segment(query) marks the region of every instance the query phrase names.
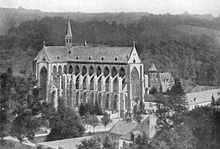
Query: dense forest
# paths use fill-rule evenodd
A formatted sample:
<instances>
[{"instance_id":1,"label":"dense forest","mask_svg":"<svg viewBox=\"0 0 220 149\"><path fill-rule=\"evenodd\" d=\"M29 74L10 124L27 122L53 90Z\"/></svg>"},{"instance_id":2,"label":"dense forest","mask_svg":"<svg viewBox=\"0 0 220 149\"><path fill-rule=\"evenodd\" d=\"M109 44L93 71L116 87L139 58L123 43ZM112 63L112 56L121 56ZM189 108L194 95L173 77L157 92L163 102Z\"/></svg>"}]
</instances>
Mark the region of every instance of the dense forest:
<instances>
[{"instance_id":1,"label":"dense forest","mask_svg":"<svg viewBox=\"0 0 220 149\"><path fill-rule=\"evenodd\" d=\"M146 73L153 60L160 71L170 71L176 76L181 78L187 82L192 82L192 84L207 85L218 85L220 82L220 66L220 18L215 18L211 20L182 15L172 15L168 14L162 15L151 15L144 16L137 22L135 22L125 25L115 22L108 22L107 20L99 21L79 22L72 20L71 21L73 36L73 42L76 44L81 44L86 40L88 44L95 46L100 44L104 44L110 46L132 46L132 42L136 41L136 47L145 67L145 71ZM7 34L0 36L0 67L6 67L11 64L15 72L18 72L22 70L31 71L32 60L40 50L42 46L42 42L45 41L47 45L63 45L67 21L66 19L59 17L45 17L39 20L35 19L21 23L18 27L14 27L10 28Z\"/></svg>"}]
</instances>

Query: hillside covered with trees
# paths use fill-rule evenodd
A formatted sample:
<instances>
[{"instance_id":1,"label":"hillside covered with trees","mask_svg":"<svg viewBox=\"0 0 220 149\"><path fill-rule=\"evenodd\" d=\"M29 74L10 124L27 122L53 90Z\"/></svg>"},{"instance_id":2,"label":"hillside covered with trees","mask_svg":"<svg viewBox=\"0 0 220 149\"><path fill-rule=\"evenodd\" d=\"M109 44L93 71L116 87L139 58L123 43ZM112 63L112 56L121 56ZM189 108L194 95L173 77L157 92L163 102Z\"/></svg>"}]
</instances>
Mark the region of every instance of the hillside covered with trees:
<instances>
[{"instance_id":1,"label":"hillside covered with trees","mask_svg":"<svg viewBox=\"0 0 220 149\"><path fill-rule=\"evenodd\" d=\"M151 15L143 16L138 22L134 22L126 25L121 24L114 21L110 23L107 19L102 21L96 21L78 22L71 20L73 36L73 42L76 44L82 44L86 40L89 45L94 46L101 44L112 46L131 46L134 40L136 43L136 47L145 67L145 71L146 73L153 60L160 71L170 71L176 76L195 84L206 85L218 85L220 82L220 76L218 75L220 72L220 18L216 18L211 20L203 19L189 16L179 15L167 15ZM11 64L15 72L19 72L21 70L31 71L33 59L41 49L43 40L48 45L63 45L67 21L66 19L59 17L45 17L39 20L38 19L23 22L17 27L10 28L7 35L0 36L0 67L6 67Z\"/></svg>"}]
</instances>

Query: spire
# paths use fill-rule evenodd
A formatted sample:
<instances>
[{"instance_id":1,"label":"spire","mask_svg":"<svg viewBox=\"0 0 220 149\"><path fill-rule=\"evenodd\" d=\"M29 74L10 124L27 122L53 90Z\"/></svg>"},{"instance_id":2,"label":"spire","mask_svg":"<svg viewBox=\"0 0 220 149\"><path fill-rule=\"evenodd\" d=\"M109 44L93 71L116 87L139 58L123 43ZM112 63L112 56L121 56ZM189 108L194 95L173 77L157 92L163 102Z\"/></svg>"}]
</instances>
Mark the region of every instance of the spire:
<instances>
[{"instance_id":1,"label":"spire","mask_svg":"<svg viewBox=\"0 0 220 149\"><path fill-rule=\"evenodd\" d=\"M155 62L153 62L149 70L149 72L157 72L158 71L154 63Z\"/></svg>"},{"instance_id":2,"label":"spire","mask_svg":"<svg viewBox=\"0 0 220 149\"><path fill-rule=\"evenodd\" d=\"M65 41L65 45L69 47L72 46L72 33L70 19L69 14L68 16L68 22L66 32Z\"/></svg>"},{"instance_id":3,"label":"spire","mask_svg":"<svg viewBox=\"0 0 220 149\"><path fill-rule=\"evenodd\" d=\"M68 14L68 23L66 33L66 37L72 37L72 32L71 27L70 18Z\"/></svg>"}]
</instances>

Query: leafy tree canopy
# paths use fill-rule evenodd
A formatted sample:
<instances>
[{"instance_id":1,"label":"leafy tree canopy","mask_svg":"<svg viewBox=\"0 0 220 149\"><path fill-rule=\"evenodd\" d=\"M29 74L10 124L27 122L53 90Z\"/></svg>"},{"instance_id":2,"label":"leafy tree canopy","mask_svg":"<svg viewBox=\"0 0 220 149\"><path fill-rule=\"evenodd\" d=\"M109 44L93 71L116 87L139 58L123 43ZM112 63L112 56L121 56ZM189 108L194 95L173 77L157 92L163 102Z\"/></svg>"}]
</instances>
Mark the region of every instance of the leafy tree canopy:
<instances>
[{"instance_id":1,"label":"leafy tree canopy","mask_svg":"<svg viewBox=\"0 0 220 149\"><path fill-rule=\"evenodd\" d=\"M76 113L75 111L69 108L64 106L62 99L59 99L59 103L57 111L51 116L49 120L51 131L47 138L48 141L56 140L61 139L72 138L82 136L83 132L84 134L85 129L80 118Z\"/></svg>"}]
</instances>

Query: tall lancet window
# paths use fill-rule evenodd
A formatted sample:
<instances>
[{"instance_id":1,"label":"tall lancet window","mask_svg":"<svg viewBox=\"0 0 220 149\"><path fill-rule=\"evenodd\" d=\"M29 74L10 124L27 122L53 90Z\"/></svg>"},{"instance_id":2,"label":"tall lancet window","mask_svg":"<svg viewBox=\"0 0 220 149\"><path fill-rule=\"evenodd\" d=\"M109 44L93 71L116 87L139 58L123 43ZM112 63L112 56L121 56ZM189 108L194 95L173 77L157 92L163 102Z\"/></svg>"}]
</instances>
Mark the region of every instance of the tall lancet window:
<instances>
[{"instance_id":1,"label":"tall lancet window","mask_svg":"<svg viewBox=\"0 0 220 149\"><path fill-rule=\"evenodd\" d=\"M131 78L132 90L132 99L134 100L138 100L139 99L140 91L140 81L139 74L137 68L134 67L132 70L131 74Z\"/></svg>"}]
</instances>

